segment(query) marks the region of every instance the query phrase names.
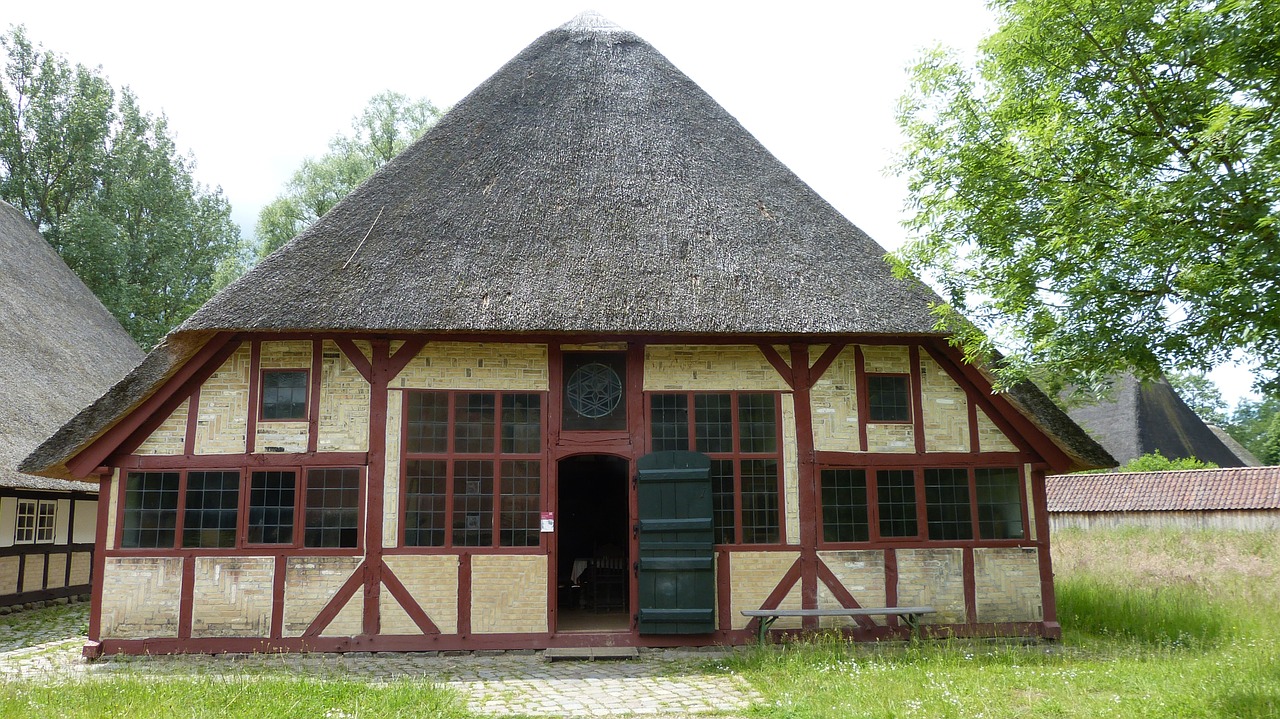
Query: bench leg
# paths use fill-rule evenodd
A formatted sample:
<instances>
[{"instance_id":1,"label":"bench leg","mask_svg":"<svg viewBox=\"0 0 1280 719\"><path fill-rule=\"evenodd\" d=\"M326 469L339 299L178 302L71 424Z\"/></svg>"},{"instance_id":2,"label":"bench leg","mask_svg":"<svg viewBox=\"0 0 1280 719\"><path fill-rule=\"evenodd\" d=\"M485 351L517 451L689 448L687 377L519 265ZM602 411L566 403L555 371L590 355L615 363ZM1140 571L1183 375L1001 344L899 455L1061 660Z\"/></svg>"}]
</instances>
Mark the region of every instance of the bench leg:
<instances>
[{"instance_id":1,"label":"bench leg","mask_svg":"<svg viewBox=\"0 0 1280 719\"><path fill-rule=\"evenodd\" d=\"M769 630L778 617L774 616L770 616L766 617L759 617L758 634L758 643L763 646L766 642L766 637Z\"/></svg>"}]
</instances>

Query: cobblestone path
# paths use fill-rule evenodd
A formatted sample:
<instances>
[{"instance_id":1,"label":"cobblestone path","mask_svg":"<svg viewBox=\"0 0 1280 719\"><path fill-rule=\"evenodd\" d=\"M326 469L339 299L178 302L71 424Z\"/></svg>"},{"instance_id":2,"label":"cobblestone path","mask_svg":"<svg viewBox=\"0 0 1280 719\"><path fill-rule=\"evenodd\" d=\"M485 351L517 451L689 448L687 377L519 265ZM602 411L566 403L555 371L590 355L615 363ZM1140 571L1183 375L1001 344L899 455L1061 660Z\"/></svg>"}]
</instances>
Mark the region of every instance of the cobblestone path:
<instances>
[{"instance_id":1,"label":"cobblestone path","mask_svg":"<svg viewBox=\"0 0 1280 719\"><path fill-rule=\"evenodd\" d=\"M644 651L640 660L547 663L539 653L509 653L490 656L443 656L418 653L382 653L128 657L105 658L89 664L80 658L86 604L0 616L0 681L52 682L122 674L158 678L199 675L221 677L267 675L318 678L362 678L377 682L424 678L453 688L466 698L469 710L482 715L584 716L635 715L647 717L736 717L760 697L738 676L705 669L718 655L708 652L667 650ZM20 636L29 643L14 648Z\"/></svg>"}]
</instances>

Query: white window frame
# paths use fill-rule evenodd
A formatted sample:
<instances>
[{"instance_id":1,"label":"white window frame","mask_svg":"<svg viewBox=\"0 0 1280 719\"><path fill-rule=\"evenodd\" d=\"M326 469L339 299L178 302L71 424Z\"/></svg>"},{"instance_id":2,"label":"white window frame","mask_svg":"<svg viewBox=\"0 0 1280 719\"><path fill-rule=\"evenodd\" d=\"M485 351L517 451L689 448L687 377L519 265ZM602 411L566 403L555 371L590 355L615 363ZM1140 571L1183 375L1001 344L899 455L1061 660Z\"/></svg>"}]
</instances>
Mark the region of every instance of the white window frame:
<instances>
[{"instance_id":1,"label":"white window frame","mask_svg":"<svg viewBox=\"0 0 1280 719\"><path fill-rule=\"evenodd\" d=\"M50 544L55 542L56 528L57 504L55 500L18 499L17 503L14 528L14 544Z\"/></svg>"}]
</instances>

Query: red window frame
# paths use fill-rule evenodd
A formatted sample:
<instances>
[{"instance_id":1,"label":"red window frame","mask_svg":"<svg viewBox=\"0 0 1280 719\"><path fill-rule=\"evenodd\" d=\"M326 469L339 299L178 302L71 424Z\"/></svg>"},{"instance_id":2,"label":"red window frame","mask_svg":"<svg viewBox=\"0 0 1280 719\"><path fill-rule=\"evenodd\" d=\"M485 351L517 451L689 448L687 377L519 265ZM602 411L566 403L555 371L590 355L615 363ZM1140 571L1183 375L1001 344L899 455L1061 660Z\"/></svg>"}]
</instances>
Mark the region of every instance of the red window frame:
<instances>
[{"instance_id":1,"label":"red window frame","mask_svg":"<svg viewBox=\"0 0 1280 719\"><path fill-rule=\"evenodd\" d=\"M311 395L311 368L295 368L273 367L259 370L257 422L300 422L309 421L310 417ZM274 417L270 418L265 416L266 406L265 398L266 386L266 377L271 374L287 373L302 373L304 377L303 387L304 391L304 396L302 404L303 410L301 417Z\"/></svg>"},{"instance_id":2,"label":"red window frame","mask_svg":"<svg viewBox=\"0 0 1280 719\"><path fill-rule=\"evenodd\" d=\"M656 391L644 393L645 422L650 431L646 432L646 452L655 451L652 428L653 416L653 398L660 396L682 396L686 397L687 420L687 448L697 451L696 396L725 395L730 397L731 429L731 452L702 452L712 459L732 462L733 470L734 519L733 542L716 542L716 546L765 547L779 546L786 544L785 495L785 466L783 446L783 420L780 392L740 390L719 391L711 390L691 391ZM777 471L776 512L775 516L777 539L771 542L744 542L743 509L743 481L742 462L751 460L776 461ZM771 397L774 411L775 437L775 452L742 452L740 412L740 398L746 395Z\"/></svg>"},{"instance_id":3,"label":"red window frame","mask_svg":"<svg viewBox=\"0 0 1280 719\"><path fill-rule=\"evenodd\" d=\"M118 490L114 549L122 552L150 554L175 553L228 554L250 551L257 553L285 550L320 555L334 554L338 555L357 554L363 552L368 492L368 467L345 464L303 464L274 467L235 465L216 467L121 470ZM356 470L359 476L356 512L356 545L348 547L305 547L306 492L310 470ZM185 547L182 542L185 525L188 478L190 472L234 472L240 475L237 501L236 540L233 547ZM173 545L160 547L127 547L123 546L128 478L129 474L174 473L179 474ZM293 472L295 476L294 518L291 541L278 543L250 543L248 539L251 484L253 472Z\"/></svg>"},{"instance_id":4,"label":"red window frame","mask_svg":"<svg viewBox=\"0 0 1280 719\"><path fill-rule=\"evenodd\" d=\"M873 545L984 546L1018 546L1032 541L1029 537L1029 517L1030 509L1024 467L1005 463L971 465L925 464L901 465L827 463L818 466L818 541L820 547L841 548L866 547ZM857 542L825 541L825 519L822 492L822 473L828 470L850 470L863 470L866 474L869 533L869 540ZM970 515L972 534L971 539L930 539L928 523L928 503L925 491L925 471L932 469L961 469L967 472ZM983 470L1011 470L1016 473L1022 525L1022 537L1008 539L983 537L981 533L976 472ZM908 471L913 472L917 534L909 536L883 536L880 531L880 487L878 473L885 470Z\"/></svg>"},{"instance_id":5,"label":"red window frame","mask_svg":"<svg viewBox=\"0 0 1280 719\"><path fill-rule=\"evenodd\" d=\"M451 390L405 389L402 400L401 443L397 545L399 549L425 553L436 552L454 553L458 550L495 552L536 553L545 549L546 539L538 527L525 530L537 534L537 543L511 546L503 543L503 529L502 522L504 497L517 496L528 498L528 494L508 495L502 492L503 464L509 462L538 462L538 493L536 501L538 514L546 510L548 500L547 485L548 462L547 455L548 391ZM444 512L443 541L439 544L408 544L409 464L415 461L439 461L445 464L443 504ZM457 513L455 483L457 466L461 463L477 461L492 463L490 502L489 544L455 544ZM412 396L433 394L447 398L446 450L440 452L411 452L409 446L409 409ZM467 452L457 450L456 420L459 396L484 395L494 397L493 444L491 451ZM503 432L503 398L514 395L530 395L539 397L539 417L538 444L536 452L504 452L502 448Z\"/></svg>"},{"instance_id":6,"label":"red window frame","mask_svg":"<svg viewBox=\"0 0 1280 719\"><path fill-rule=\"evenodd\" d=\"M912 376L908 373L874 372L866 372L865 377L867 418L866 424L895 424L902 425L913 424L914 420L913 406L915 389L912 385ZM873 378L900 378L905 382L906 412L906 419L877 419L872 416L872 409L870 387Z\"/></svg>"}]
</instances>

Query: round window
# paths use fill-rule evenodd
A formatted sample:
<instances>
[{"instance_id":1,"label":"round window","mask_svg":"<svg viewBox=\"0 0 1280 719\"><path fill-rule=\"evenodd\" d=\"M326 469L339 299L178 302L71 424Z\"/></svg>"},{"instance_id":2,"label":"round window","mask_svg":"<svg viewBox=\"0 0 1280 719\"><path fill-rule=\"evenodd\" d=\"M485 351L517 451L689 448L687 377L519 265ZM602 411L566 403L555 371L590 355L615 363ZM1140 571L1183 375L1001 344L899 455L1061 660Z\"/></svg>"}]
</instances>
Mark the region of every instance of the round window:
<instances>
[{"instance_id":1,"label":"round window","mask_svg":"<svg viewBox=\"0 0 1280 719\"><path fill-rule=\"evenodd\" d=\"M594 362L580 367L572 373L567 384L566 393L570 407L581 416L589 418L598 418L608 416L619 404L623 394L623 386L620 377L610 366Z\"/></svg>"}]
</instances>

